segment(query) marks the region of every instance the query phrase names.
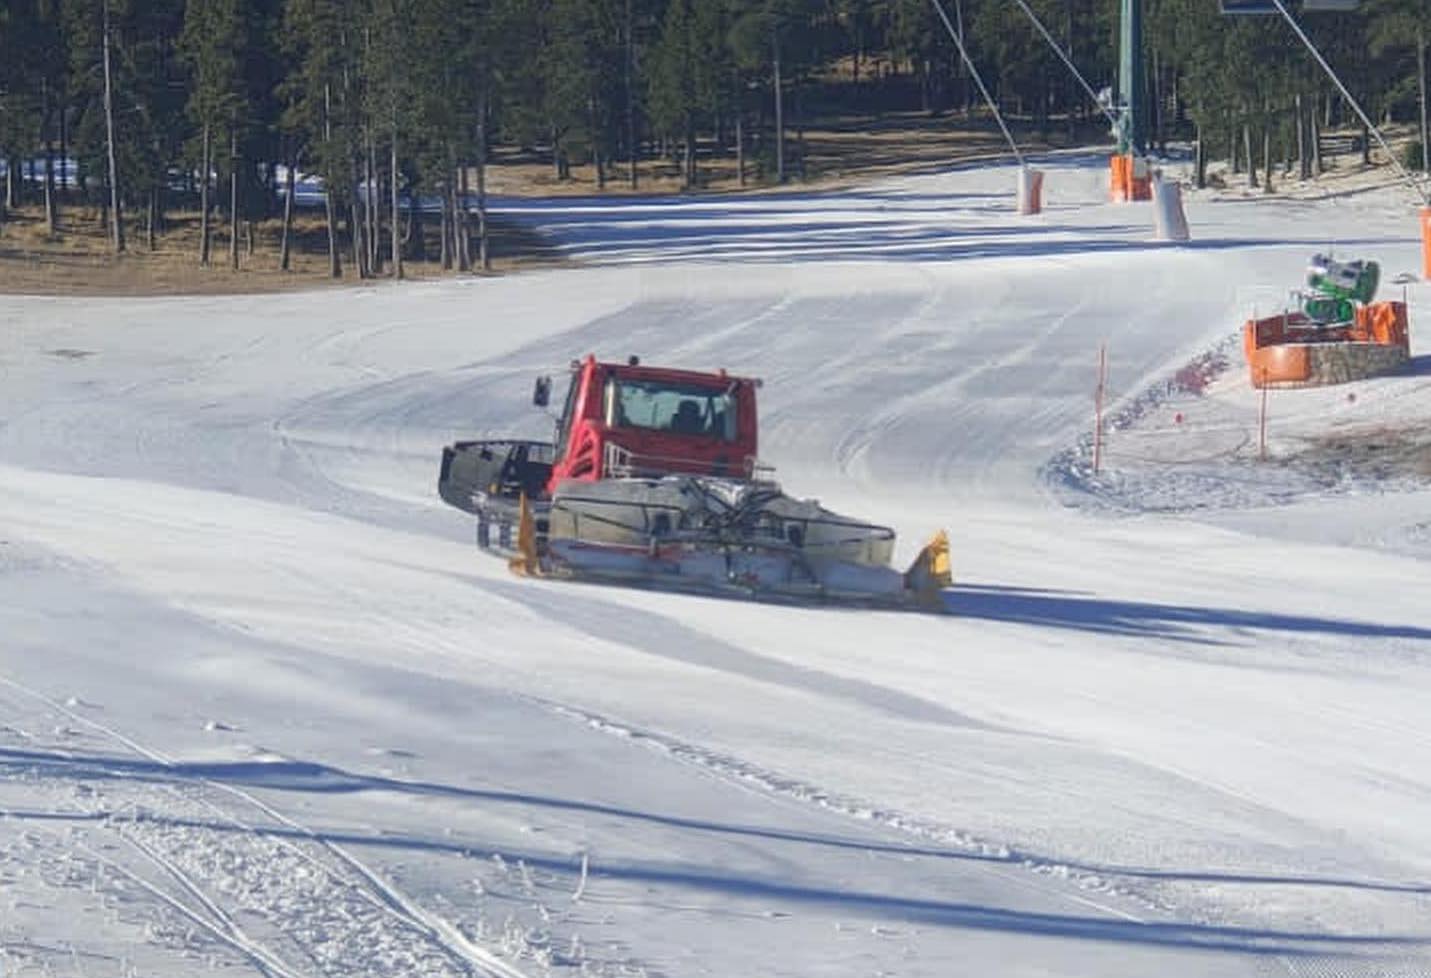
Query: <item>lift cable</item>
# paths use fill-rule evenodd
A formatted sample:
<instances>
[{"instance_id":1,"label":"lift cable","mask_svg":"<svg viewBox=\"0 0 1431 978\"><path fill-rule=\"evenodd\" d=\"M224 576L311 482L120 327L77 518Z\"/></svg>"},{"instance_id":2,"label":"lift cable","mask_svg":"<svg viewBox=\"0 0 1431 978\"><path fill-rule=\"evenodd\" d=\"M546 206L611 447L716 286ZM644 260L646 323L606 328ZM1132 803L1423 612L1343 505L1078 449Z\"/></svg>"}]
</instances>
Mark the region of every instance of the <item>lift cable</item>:
<instances>
[{"instance_id":1,"label":"lift cable","mask_svg":"<svg viewBox=\"0 0 1431 978\"><path fill-rule=\"evenodd\" d=\"M1431 205L1431 196L1402 165L1385 141L1380 132L1291 14L1282 0L1272 1L1298 37L1337 87L1343 97L1377 141L1399 174L1425 204Z\"/></svg>"},{"instance_id":2,"label":"lift cable","mask_svg":"<svg viewBox=\"0 0 1431 978\"><path fill-rule=\"evenodd\" d=\"M1012 136L995 102L992 98L962 41L939 0L930 0L933 5L970 72L983 97L993 114L1018 163L1021 167L1026 165L1022 154Z\"/></svg>"}]
</instances>

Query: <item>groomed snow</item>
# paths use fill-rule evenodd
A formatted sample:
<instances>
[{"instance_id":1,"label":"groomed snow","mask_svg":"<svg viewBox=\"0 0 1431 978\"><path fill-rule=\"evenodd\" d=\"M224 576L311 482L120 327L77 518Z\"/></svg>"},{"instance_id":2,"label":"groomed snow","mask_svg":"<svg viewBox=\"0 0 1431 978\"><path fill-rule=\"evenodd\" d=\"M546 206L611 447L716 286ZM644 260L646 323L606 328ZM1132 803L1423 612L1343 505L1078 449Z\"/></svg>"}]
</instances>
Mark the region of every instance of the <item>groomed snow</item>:
<instances>
[{"instance_id":1,"label":"groomed snow","mask_svg":"<svg viewBox=\"0 0 1431 978\"><path fill-rule=\"evenodd\" d=\"M1196 478L1159 465L1169 406L1150 393L1296 284L1309 253L1329 247L1382 260L1387 279L1420 266L1414 207L1393 189L1297 201L1194 197L1191 247L1152 243L1147 208L1104 204L1101 157L1069 153L1048 160L1046 213L1012 216L1013 169L988 166L889 180L863 190L724 198L502 202L504 212L561 240L575 267L490 279L265 296L147 299L0 298L0 975L242 975L1423 975L1431 973L1431 494L1414 480L1309 482L1218 447L1254 404L1233 367L1205 395L1181 401L1180 457L1217 456ZM762 375L762 451L789 490L897 527L904 560L940 525L954 537L956 579L945 616L768 605L517 579L473 548L469 520L435 498L439 448L459 436L549 433L550 421L527 405L532 377L587 353ZM1419 424L1430 398L1422 354L1410 372L1341 394L1277 394L1282 450L1319 424ZM1091 480L1084 460L1097 348L1107 341L1119 429L1110 434L1110 472ZM1414 355L1431 325L1431 292L1409 285Z\"/></svg>"}]
</instances>

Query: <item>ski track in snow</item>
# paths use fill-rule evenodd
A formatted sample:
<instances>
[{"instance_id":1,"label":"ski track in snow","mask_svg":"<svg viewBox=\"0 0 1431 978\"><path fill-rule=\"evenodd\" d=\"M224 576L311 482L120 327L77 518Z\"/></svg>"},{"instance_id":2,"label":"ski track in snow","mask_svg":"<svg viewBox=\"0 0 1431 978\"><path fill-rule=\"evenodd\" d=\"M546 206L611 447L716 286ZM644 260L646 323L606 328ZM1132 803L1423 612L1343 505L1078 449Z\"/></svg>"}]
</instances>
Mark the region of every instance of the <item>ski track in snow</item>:
<instances>
[{"instance_id":1,"label":"ski track in snow","mask_svg":"<svg viewBox=\"0 0 1431 978\"><path fill-rule=\"evenodd\" d=\"M87 956L118 973L184 973L195 964L275 975L948 973L953 961L989 973L1426 975L1431 789L1414 761L1431 741L1420 707L1431 635L1415 505L1354 509L1357 539L1306 537L1235 507L1217 529L1188 521L1108 520L1081 469L1097 345L1109 342L1115 414L1130 425L1165 408L1155 385L1223 336L1268 281L1294 271L1336 221L1393 269L1416 249L1389 205L1191 203L1197 244L1181 251L1149 244L1138 209L1103 206L1098 158L1054 157L1049 213L1023 222L1006 213L1008 168L892 180L868 191L721 200L506 204L593 267L505 279L280 297L114 302L1 301L0 414L0 586L20 587L21 604L0 609L0 750L0 915L7 880L19 888L0 927L0 966L18 975L80 969ZM471 553L465 523L432 502L436 449L453 437L548 434L550 421L526 407L531 379L589 351L762 375L762 447L790 489L900 528L903 554L941 522L959 539L951 618L756 605L512 580ZM106 610L172 641L152 651L105 626ZM60 691L88 688L93 672L112 723ZM66 906L97 916L98 939L55 923ZM277 744L234 766L235 736ZM1342 548L1372 535L1413 556ZM1385 604L1366 609L1344 585L1343 570ZM360 742L423 742L354 759ZM1157 484L1124 510L1158 510ZM236 725L195 718L227 702ZM82 610L67 610L57 581L71 581Z\"/></svg>"},{"instance_id":2,"label":"ski track in snow","mask_svg":"<svg viewBox=\"0 0 1431 978\"><path fill-rule=\"evenodd\" d=\"M93 815L172 879L181 892L176 895L101 856L86 844L81 851L134 880L174 909L250 959L261 971L276 978L350 974L477 975L493 978L522 978L522 972L474 943L449 922L427 910L353 854L241 788L200 777L196 784L206 790L167 788L147 812L136 799L126 813ZM169 757L18 683L0 676L0 684L39 701L52 711L155 765L159 776L176 765ZM252 916L300 950L306 965L291 966L276 952L248 935L220 905L221 900ZM210 819L232 826L221 849L209 846L212 834L201 827ZM237 802L251 814L244 819L211 797L218 795ZM259 829L250 820L257 812L269 825Z\"/></svg>"}]
</instances>

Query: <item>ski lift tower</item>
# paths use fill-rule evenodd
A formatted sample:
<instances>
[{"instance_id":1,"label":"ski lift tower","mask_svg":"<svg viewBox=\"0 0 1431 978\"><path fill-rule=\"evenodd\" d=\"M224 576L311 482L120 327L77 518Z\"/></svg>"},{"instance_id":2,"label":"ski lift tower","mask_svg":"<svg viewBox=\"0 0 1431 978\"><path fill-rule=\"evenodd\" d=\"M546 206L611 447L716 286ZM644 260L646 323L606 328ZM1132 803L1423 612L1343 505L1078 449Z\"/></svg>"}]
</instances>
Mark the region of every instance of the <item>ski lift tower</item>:
<instances>
[{"instance_id":1,"label":"ski lift tower","mask_svg":"<svg viewBox=\"0 0 1431 978\"><path fill-rule=\"evenodd\" d=\"M1143 154L1146 148L1146 131L1143 98L1142 15L1143 0L1120 0L1120 46L1118 91L1115 99L1117 148L1110 160L1110 196L1112 200L1121 202L1151 199L1151 179Z\"/></svg>"},{"instance_id":2,"label":"ski lift tower","mask_svg":"<svg viewBox=\"0 0 1431 978\"><path fill-rule=\"evenodd\" d=\"M1120 63L1117 105L1118 109L1118 154L1141 157L1145 149L1145 133L1143 95L1142 12L1143 0L1121 0L1120 25Z\"/></svg>"}]
</instances>

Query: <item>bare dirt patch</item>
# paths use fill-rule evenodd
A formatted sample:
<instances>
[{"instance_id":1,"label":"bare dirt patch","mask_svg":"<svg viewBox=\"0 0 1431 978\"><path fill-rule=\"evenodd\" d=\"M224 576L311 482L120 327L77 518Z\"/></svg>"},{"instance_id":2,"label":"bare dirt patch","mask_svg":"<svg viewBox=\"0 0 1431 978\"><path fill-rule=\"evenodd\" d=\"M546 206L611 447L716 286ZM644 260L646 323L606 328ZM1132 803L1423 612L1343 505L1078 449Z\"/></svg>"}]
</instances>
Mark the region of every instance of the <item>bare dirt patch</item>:
<instances>
[{"instance_id":1,"label":"bare dirt patch","mask_svg":"<svg viewBox=\"0 0 1431 978\"><path fill-rule=\"evenodd\" d=\"M213 230L211 266L198 264L199 219L194 211L170 213L151 244L141 221L127 221L128 251L115 257L98 208L64 205L60 232L50 233L38 203L10 210L0 230L0 293L63 295L134 295L253 293L359 284L348 245L343 250L344 277L329 277L326 230L320 213L303 212L295 220L291 270L279 269L280 220L255 221L252 234L240 231L238 269L230 266L228 227L220 221ZM1007 155L1007 147L993 123L958 113L893 112L835 115L806 130L792 125L787 142L787 184L776 184L768 151L754 145L746 165L746 185L741 188L735 156L706 143L698 147L699 179L696 188L685 188L679 159L640 160L637 167L638 187L632 191L627 163L616 161L607 166L604 186L599 186L594 165L573 165L564 179L558 179L548 154L534 150L499 150L487 174L491 194L512 197L701 193L760 193L773 190L851 186L880 177ZM497 218L490 222L493 271L499 273L568 262L561 251L537 232ZM1020 146L1030 152L1088 143L1101 137L1095 129L1075 132L1061 124L1044 132L1016 132ZM437 218L429 216L423 227L427 259L405 261L406 276L419 280L454 274L438 263Z\"/></svg>"},{"instance_id":2,"label":"bare dirt patch","mask_svg":"<svg viewBox=\"0 0 1431 978\"><path fill-rule=\"evenodd\" d=\"M715 152L708 143L697 146L699 184L693 192L756 193L800 187L827 189L856 184L884 176L913 172L976 159L1006 156L1009 148L994 123L958 113L892 112L877 114L846 114L821 120L819 125L802 131L793 127L787 135L787 185L776 184L770 155L753 148L746 162L746 186L741 188L735 155ZM636 191L631 191L629 163L615 160L607 166L604 188L599 185L595 167L589 164L571 165L566 179L559 179L547 153L507 150L498 153L487 180L491 193L516 196L563 196L595 194L673 194L693 191L683 185L682 166L677 158L638 161ZM1015 137L1022 151L1031 153L1096 143L1105 136L1098 127L1070 130L1060 123L1044 132L1016 130Z\"/></svg>"},{"instance_id":3,"label":"bare dirt patch","mask_svg":"<svg viewBox=\"0 0 1431 978\"><path fill-rule=\"evenodd\" d=\"M199 265L199 218L195 212L178 212L167 215L164 233L156 235L152 248L141 224L127 224L127 252L115 256L97 210L80 207L64 207L60 232L50 233L39 205L10 210L0 232L0 293L55 295L131 295L259 293L361 284L355 273L350 247L342 253L344 278L329 277L326 230L320 216L303 213L295 218L293 250L289 272L279 268L280 220L254 221L251 251L247 231L240 232L238 269L230 267L230 233L224 224L213 229L210 267ZM552 245L527 229L498 221L490 225L494 273L565 261ZM407 278L426 279L450 274L435 260L408 260L403 265ZM427 253L437 255L435 220L427 230L434 239Z\"/></svg>"},{"instance_id":4,"label":"bare dirt patch","mask_svg":"<svg viewBox=\"0 0 1431 978\"><path fill-rule=\"evenodd\" d=\"M1335 481L1349 472L1363 478L1381 482L1406 479L1431 480L1431 429L1419 424L1395 426L1380 425L1340 430L1335 433L1304 439L1304 447L1286 454L1282 460L1287 464L1307 467L1314 472L1323 472L1329 481Z\"/></svg>"}]
</instances>

